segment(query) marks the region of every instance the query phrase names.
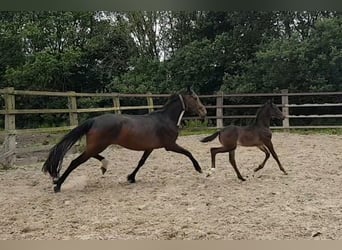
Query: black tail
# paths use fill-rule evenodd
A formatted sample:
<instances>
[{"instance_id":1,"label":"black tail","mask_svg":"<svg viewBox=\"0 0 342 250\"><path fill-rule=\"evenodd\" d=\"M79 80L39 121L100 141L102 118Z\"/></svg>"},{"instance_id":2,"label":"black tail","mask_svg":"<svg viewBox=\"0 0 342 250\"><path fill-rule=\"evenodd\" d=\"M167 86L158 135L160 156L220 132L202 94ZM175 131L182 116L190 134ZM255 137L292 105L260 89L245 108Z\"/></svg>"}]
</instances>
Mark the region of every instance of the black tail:
<instances>
[{"instance_id":1,"label":"black tail","mask_svg":"<svg viewBox=\"0 0 342 250\"><path fill-rule=\"evenodd\" d=\"M93 124L94 120L95 119L89 119L77 127L73 129L61 139L61 141L51 148L49 155L42 168L43 173L49 172L50 176L54 178L57 178L59 174L62 164L63 159L68 150L84 135L89 131Z\"/></svg>"},{"instance_id":2,"label":"black tail","mask_svg":"<svg viewBox=\"0 0 342 250\"><path fill-rule=\"evenodd\" d=\"M205 143L206 142L212 141L213 140L219 135L220 131L219 131L215 132L215 133L200 140L200 141Z\"/></svg>"}]
</instances>

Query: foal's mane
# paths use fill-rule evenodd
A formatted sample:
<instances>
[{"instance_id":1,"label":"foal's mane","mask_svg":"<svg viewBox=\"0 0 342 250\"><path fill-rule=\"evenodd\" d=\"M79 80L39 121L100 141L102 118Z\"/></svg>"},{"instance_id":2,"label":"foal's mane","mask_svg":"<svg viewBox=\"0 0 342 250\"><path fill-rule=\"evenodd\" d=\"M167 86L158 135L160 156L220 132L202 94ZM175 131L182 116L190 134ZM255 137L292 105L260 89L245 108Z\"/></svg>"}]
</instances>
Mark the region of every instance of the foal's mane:
<instances>
[{"instance_id":1,"label":"foal's mane","mask_svg":"<svg viewBox=\"0 0 342 250\"><path fill-rule=\"evenodd\" d=\"M269 105L268 101L267 103L263 104L257 111L255 121L259 120L257 119L260 118L261 111L262 112L265 108L265 107Z\"/></svg>"}]
</instances>

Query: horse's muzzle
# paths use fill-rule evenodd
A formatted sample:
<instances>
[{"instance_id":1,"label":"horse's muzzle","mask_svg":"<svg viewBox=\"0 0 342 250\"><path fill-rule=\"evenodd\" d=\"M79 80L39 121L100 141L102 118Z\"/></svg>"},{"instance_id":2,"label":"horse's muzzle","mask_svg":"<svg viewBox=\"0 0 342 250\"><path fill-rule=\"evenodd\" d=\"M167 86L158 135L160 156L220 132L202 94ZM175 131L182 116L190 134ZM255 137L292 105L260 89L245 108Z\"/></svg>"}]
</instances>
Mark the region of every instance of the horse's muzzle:
<instances>
[{"instance_id":1,"label":"horse's muzzle","mask_svg":"<svg viewBox=\"0 0 342 250\"><path fill-rule=\"evenodd\" d=\"M206 117L207 113L206 109L204 108L199 111L199 116L203 119Z\"/></svg>"}]
</instances>

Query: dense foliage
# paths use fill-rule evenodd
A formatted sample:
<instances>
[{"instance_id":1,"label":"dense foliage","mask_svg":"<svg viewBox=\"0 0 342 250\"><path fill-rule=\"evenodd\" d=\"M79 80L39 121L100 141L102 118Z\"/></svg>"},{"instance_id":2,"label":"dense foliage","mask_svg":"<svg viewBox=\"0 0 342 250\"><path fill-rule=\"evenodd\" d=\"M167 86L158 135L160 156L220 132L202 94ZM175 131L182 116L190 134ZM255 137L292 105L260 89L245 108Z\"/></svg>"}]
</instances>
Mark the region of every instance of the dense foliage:
<instances>
[{"instance_id":1,"label":"dense foliage","mask_svg":"<svg viewBox=\"0 0 342 250\"><path fill-rule=\"evenodd\" d=\"M258 11L212 12L208 11L178 12L163 11L159 12L0 12L0 87L13 86L17 89L25 89L92 92L96 91L147 92L167 92L191 84L202 93L211 93L220 89L231 92L268 92L287 87L292 91L341 90L342 31L341 26L342 20L339 13L322 11L306 12L290 12L282 11L262 12Z\"/></svg>"},{"instance_id":2,"label":"dense foliage","mask_svg":"<svg viewBox=\"0 0 342 250\"><path fill-rule=\"evenodd\" d=\"M220 90L227 93L242 92L276 92L286 88L291 92L324 91L342 91L342 18L340 12L322 11L237 11L221 12L203 11L181 12L165 11L97 12L9 12L1 11L0 19L0 88L12 86L18 89L86 92L169 93L191 84L199 94L210 94Z\"/></svg>"}]
</instances>

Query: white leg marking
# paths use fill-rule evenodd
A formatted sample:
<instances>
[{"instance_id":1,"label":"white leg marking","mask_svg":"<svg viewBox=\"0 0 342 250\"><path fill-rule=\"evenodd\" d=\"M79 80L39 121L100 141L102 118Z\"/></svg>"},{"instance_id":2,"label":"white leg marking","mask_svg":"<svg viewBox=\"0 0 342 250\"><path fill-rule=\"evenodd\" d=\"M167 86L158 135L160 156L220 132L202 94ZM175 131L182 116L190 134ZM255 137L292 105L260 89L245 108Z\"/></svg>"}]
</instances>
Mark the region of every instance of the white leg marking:
<instances>
[{"instance_id":1,"label":"white leg marking","mask_svg":"<svg viewBox=\"0 0 342 250\"><path fill-rule=\"evenodd\" d=\"M105 159L103 159L102 161L101 159L102 167L103 168L107 170L107 167L109 163L109 161Z\"/></svg>"},{"instance_id":2,"label":"white leg marking","mask_svg":"<svg viewBox=\"0 0 342 250\"><path fill-rule=\"evenodd\" d=\"M210 168L207 173L207 177L212 175L215 171L215 168Z\"/></svg>"}]
</instances>

